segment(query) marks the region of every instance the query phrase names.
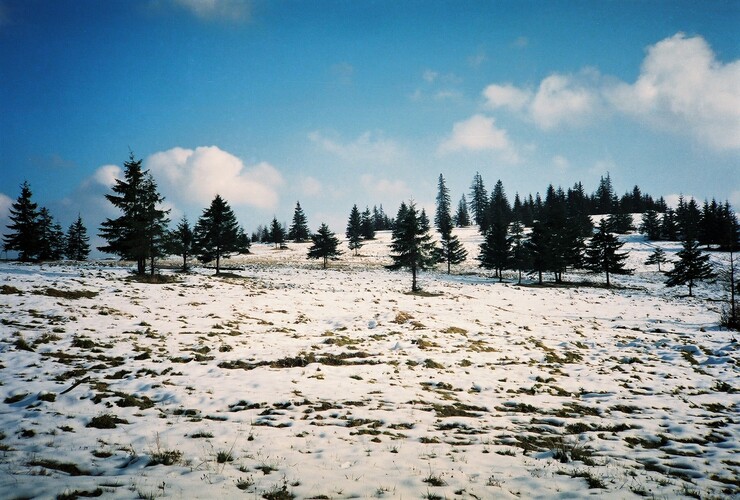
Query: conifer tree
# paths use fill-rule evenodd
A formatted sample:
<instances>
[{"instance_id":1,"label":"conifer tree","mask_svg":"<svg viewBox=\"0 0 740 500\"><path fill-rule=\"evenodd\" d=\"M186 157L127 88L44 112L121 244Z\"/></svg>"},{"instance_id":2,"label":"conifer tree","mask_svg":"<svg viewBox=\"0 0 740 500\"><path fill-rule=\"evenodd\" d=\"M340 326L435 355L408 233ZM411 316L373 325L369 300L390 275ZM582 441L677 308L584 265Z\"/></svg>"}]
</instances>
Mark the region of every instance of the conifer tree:
<instances>
[{"instance_id":1,"label":"conifer tree","mask_svg":"<svg viewBox=\"0 0 740 500\"><path fill-rule=\"evenodd\" d=\"M655 247L655 248L648 257L645 262L646 265L658 265L658 272L661 272L661 264L668 262L665 252L661 247Z\"/></svg>"},{"instance_id":2,"label":"conifer tree","mask_svg":"<svg viewBox=\"0 0 740 500\"><path fill-rule=\"evenodd\" d=\"M614 191L609 173L607 173L606 177L601 176L599 185L594 196L595 211L599 214L610 214L614 212L617 200Z\"/></svg>"},{"instance_id":3,"label":"conifer tree","mask_svg":"<svg viewBox=\"0 0 740 500\"><path fill-rule=\"evenodd\" d=\"M471 193L470 208L472 212L474 222L479 226L479 230L483 235L487 227L486 220L486 216L489 202L487 192L484 185L483 180L480 174L476 171L471 187Z\"/></svg>"},{"instance_id":4,"label":"conifer tree","mask_svg":"<svg viewBox=\"0 0 740 500\"><path fill-rule=\"evenodd\" d=\"M375 239L375 234L374 221L369 207L366 207L366 209L361 215L361 232L363 239L367 240L371 240Z\"/></svg>"},{"instance_id":5,"label":"conifer tree","mask_svg":"<svg viewBox=\"0 0 740 500\"><path fill-rule=\"evenodd\" d=\"M521 285L522 275L522 271L527 268L528 262L528 255L524 237L524 229L520 221L515 219L510 228L511 253L510 255L512 268L518 272L518 280L517 284Z\"/></svg>"},{"instance_id":6,"label":"conifer tree","mask_svg":"<svg viewBox=\"0 0 740 500\"><path fill-rule=\"evenodd\" d=\"M362 246L362 218L356 204L352 208L345 233L348 240L349 249L354 251L356 256L358 255L358 251Z\"/></svg>"},{"instance_id":7,"label":"conifer tree","mask_svg":"<svg viewBox=\"0 0 740 500\"><path fill-rule=\"evenodd\" d=\"M5 251L18 251L19 261L26 262L32 261L38 255L39 233L38 229L39 217L38 205L32 201L32 193L28 182L24 181L21 187L21 192L18 198L11 206L9 212L10 223L6 227L12 231L3 235L3 246Z\"/></svg>"},{"instance_id":8,"label":"conifer tree","mask_svg":"<svg viewBox=\"0 0 740 500\"><path fill-rule=\"evenodd\" d=\"M498 223L494 223L485 234L484 242L480 246L480 254L478 258L481 267L495 270L495 274L501 283L503 277L502 271L507 268L510 260L511 239L508 236L507 226Z\"/></svg>"},{"instance_id":9,"label":"conifer tree","mask_svg":"<svg viewBox=\"0 0 740 500\"><path fill-rule=\"evenodd\" d=\"M308 241L311 236L310 231L308 227L307 218L299 202L297 202L294 212L292 223L289 229L288 238L297 243L301 243L305 241Z\"/></svg>"},{"instance_id":10,"label":"conifer tree","mask_svg":"<svg viewBox=\"0 0 740 500\"><path fill-rule=\"evenodd\" d=\"M471 225L470 216L468 210L468 205L464 194L463 194L457 208L454 218L454 222L457 227L466 227Z\"/></svg>"},{"instance_id":11,"label":"conifer tree","mask_svg":"<svg viewBox=\"0 0 740 500\"><path fill-rule=\"evenodd\" d=\"M188 271L188 261L193 252L194 236L193 231L186 217L184 215L175 229L170 232L168 242L168 251L174 254L182 257L182 271Z\"/></svg>"},{"instance_id":12,"label":"conifer tree","mask_svg":"<svg viewBox=\"0 0 740 500\"><path fill-rule=\"evenodd\" d=\"M51 214L47 208L42 207L39 212L38 224L37 228L38 234L37 260L42 261L54 261L62 258L64 251L64 234L60 225L55 222Z\"/></svg>"},{"instance_id":13,"label":"conifer tree","mask_svg":"<svg viewBox=\"0 0 740 500\"><path fill-rule=\"evenodd\" d=\"M709 255L703 254L699 248L699 243L692 238L688 238L683 241L683 249L676 254L680 261L674 263L674 268L666 273L667 277L666 285L670 287L681 285L687 285L689 290L689 296L693 296L693 288L696 282L713 278L716 276L709 262Z\"/></svg>"},{"instance_id":14,"label":"conifer tree","mask_svg":"<svg viewBox=\"0 0 740 500\"><path fill-rule=\"evenodd\" d=\"M278 221L276 217L274 217L270 224L269 235L270 241L274 244L276 249L281 247L284 245L286 238L286 233L284 228L282 224Z\"/></svg>"},{"instance_id":15,"label":"conifer tree","mask_svg":"<svg viewBox=\"0 0 740 500\"><path fill-rule=\"evenodd\" d=\"M543 222L536 220L533 224L531 233L529 238L525 243L525 251L529 257L530 271L538 276L538 284L543 285L543 273L550 268L551 255L550 246L550 235Z\"/></svg>"},{"instance_id":16,"label":"conifer tree","mask_svg":"<svg viewBox=\"0 0 740 500\"><path fill-rule=\"evenodd\" d=\"M311 236L313 244L308 251L308 258L315 259L323 259L323 268L326 270L328 259L333 259L337 257L342 253L339 247L340 242L334 233L328 227L325 223L322 223L317 232Z\"/></svg>"},{"instance_id":17,"label":"conifer tree","mask_svg":"<svg viewBox=\"0 0 740 500\"><path fill-rule=\"evenodd\" d=\"M615 211L608 216L607 221L610 231L620 234L625 234L634 229L632 215L626 211L624 204L620 202L615 204Z\"/></svg>"},{"instance_id":18,"label":"conifer tree","mask_svg":"<svg viewBox=\"0 0 740 500\"><path fill-rule=\"evenodd\" d=\"M209 207L205 209L197 222L193 233L194 251L200 261L206 263L216 261L216 274L220 274L220 262L222 258L227 258L234 253L247 253L249 249L249 244L238 224L234 212L228 204L220 195L216 195Z\"/></svg>"},{"instance_id":19,"label":"conifer tree","mask_svg":"<svg viewBox=\"0 0 740 500\"><path fill-rule=\"evenodd\" d=\"M458 237L452 234L453 224L452 218L450 214L450 199L449 192L445 184L444 178L441 173L438 180L437 208L435 214L435 225L440 234L441 246L439 253L439 260L447 264L447 273L451 274L451 265L463 262L467 257L467 252L459 241Z\"/></svg>"},{"instance_id":20,"label":"conifer tree","mask_svg":"<svg viewBox=\"0 0 740 500\"><path fill-rule=\"evenodd\" d=\"M107 219L101 224L100 235L108 244L97 248L101 251L117 255L123 259L134 260L137 264L137 274L145 275L147 258L151 260L152 274L154 259L162 255L164 249L168 210L158 208L164 200L157 191L156 184L147 171L142 170L141 160L136 160L132 152L128 161L124 162L124 180L117 179L112 188L113 194L105 194L106 199L122 212L117 219Z\"/></svg>"},{"instance_id":21,"label":"conifer tree","mask_svg":"<svg viewBox=\"0 0 740 500\"><path fill-rule=\"evenodd\" d=\"M647 210L642 215L639 230L642 234L645 234L648 240L655 241L661 239L661 225L658 213L654 210Z\"/></svg>"},{"instance_id":22,"label":"conifer tree","mask_svg":"<svg viewBox=\"0 0 740 500\"><path fill-rule=\"evenodd\" d=\"M678 238L678 226L676 220L675 212L671 209L667 209L664 214L661 223L661 230L660 228L661 239L669 241L676 241Z\"/></svg>"},{"instance_id":23,"label":"conifer tree","mask_svg":"<svg viewBox=\"0 0 740 500\"><path fill-rule=\"evenodd\" d=\"M586 249L586 257L585 259L586 267L595 273L604 272L606 276L606 286L610 288L610 274L631 274L632 270L625 268L625 261L629 254L619 252L624 243L619 241L609 230L608 222L603 218L598 227L597 231L593 236Z\"/></svg>"},{"instance_id":24,"label":"conifer tree","mask_svg":"<svg viewBox=\"0 0 740 500\"><path fill-rule=\"evenodd\" d=\"M412 292L420 291L417 282L417 271L432 268L437 261L434 241L429 233L428 223L423 223L422 214L418 213L414 203L410 202L408 206L402 203L396 218L396 223L392 234L391 255L393 262L388 268L394 270L406 268L412 272Z\"/></svg>"},{"instance_id":25,"label":"conifer tree","mask_svg":"<svg viewBox=\"0 0 740 500\"><path fill-rule=\"evenodd\" d=\"M90 252L89 238L87 234L87 230L83 223L80 215L78 214L77 220L70 225L66 234L65 241L65 254L68 259L78 261L82 261L86 260Z\"/></svg>"}]
</instances>

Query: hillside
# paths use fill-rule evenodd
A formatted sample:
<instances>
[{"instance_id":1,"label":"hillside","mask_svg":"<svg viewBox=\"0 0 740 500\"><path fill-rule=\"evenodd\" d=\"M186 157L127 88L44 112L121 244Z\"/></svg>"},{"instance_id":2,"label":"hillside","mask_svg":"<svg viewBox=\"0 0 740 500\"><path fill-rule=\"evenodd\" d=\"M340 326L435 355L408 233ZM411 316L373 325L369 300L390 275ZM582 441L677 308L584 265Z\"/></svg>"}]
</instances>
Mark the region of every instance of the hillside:
<instances>
[{"instance_id":1,"label":"hillside","mask_svg":"<svg viewBox=\"0 0 740 500\"><path fill-rule=\"evenodd\" d=\"M481 273L474 259L456 269L454 274L422 273L423 294L411 295L409 274L385 271L390 235L382 231L355 256L348 251L326 271L305 257L307 245L289 244L287 251L254 244L252 254L229 260L229 273L215 278L211 269L197 268L190 274L167 273L172 282L146 285L131 278L130 269L107 261L73 266L0 264L0 391L1 498L103 495L108 498L324 498L489 498L672 497L719 498L740 495L740 444L737 335L716 327L723 294L718 284L700 284L690 299L683 289L666 289L661 275L641 264L652 249L638 234L625 237L635 275L614 277L614 289L601 288L602 276L579 273L567 274L565 287L501 284ZM473 258L481 239L473 227L457 231ZM670 258L679 244L663 243Z\"/></svg>"}]
</instances>

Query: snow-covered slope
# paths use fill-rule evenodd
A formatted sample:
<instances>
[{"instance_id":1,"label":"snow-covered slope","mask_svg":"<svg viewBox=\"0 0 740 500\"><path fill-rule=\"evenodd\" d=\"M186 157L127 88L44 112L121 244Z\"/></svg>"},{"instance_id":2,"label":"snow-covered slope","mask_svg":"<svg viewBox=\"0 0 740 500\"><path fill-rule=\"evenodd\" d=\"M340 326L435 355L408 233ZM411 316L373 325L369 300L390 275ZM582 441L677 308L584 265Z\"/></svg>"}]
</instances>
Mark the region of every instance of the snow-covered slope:
<instances>
[{"instance_id":1,"label":"snow-covered slope","mask_svg":"<svg viewBox=\"0 0 740 500\"><path fill-rule=\"evenodd\" d=\"M330 498L571 498L598 495L612 498L697 496L726 497L740 494L738 350L732 333L716 328L722 292L716 284L701 284L694 298L683 297L684 290L663 288L661 275L642 264L651 248L638 236L627 237L633 276L614 278L618 288L500 284L480 273L474 259L480 238L473 228L459 231L472 259L451 274L422 273L425 294L411 295L409 274L386 272L388 233L381 233L355 256L348 251L326 271L305 258L307 245L289 245L288 251L255 244L252 254L228 261L235 269L220 278L201 268L161 285L132 281L129 268L102 263L77 266L0 264L0 388L4 402L0 402L0 498L98 494L116 498ZM602 281L599 275L568 274L569 282ZM670 255L678 245L665 244Z\"/></svg>"}]
</instances>

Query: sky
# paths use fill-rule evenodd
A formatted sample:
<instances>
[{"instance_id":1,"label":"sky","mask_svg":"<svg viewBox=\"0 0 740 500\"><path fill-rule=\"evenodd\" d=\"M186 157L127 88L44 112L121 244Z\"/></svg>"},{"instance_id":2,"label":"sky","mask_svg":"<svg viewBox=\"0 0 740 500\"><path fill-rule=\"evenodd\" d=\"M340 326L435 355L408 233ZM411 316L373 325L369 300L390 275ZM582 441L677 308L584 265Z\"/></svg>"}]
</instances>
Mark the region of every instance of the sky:
<instances>
[{"instance_id":1,"label":"sky","mask_svg":"<svg viewBox=\"0 0 740 500\"><path fill-rule=\"evenodd\" d=\"M581 180L589 193L608 172L619 195L639 185L643 192L672 201L679 195L740 202L740 1L516 1L360 0L356 1L210 0L0 0L0 222L5 233L8 209L28 180L36 202L47 207L65 229L80 214L95 244L100 221L119 215L105 198L131 151L153 175L174 223L184 216L194 223L217 193L227 200L248 233L274 218L288 223L299 200L313 230L323 222L342 235L351 207L381 205L392 216L405 199L433 211L439 173L443 174L455 205L478 171L490 189L500 178L510 199L516 194L544 193L549 184L566 188Z\"/></svg>"}]
</instances>

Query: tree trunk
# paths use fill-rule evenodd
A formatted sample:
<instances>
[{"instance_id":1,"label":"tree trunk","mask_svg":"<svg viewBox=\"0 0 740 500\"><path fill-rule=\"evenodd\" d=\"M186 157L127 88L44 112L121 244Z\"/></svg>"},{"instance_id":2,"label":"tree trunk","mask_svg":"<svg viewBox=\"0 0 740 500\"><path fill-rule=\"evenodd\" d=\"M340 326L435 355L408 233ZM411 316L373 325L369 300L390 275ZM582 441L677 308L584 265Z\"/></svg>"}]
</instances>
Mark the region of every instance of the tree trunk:
<instances>
[{"instance_id":1,"label":"tree trunk","mask_svg":"<svg viewBox=\"0 0 740 500\"><path fill-rule=\"evenodd\" d=\"M418 291L417 284L417 271L416 266L412 266L412 292L416 292Z\"/></svg>"},{"instance_id":2,"label":"tree trunk","mask_svg":"<svg viewBox=\"0 0 740 500\"><path fill-rule=\"evenodd\" d=\"M220 253L217 252L216 255L216 275L220 274Z\"/></svg>"}]
</instances>

